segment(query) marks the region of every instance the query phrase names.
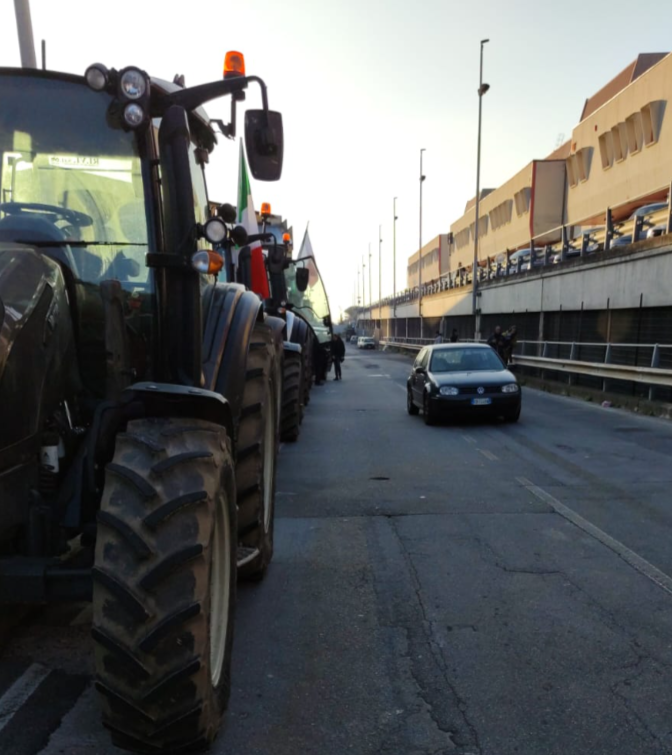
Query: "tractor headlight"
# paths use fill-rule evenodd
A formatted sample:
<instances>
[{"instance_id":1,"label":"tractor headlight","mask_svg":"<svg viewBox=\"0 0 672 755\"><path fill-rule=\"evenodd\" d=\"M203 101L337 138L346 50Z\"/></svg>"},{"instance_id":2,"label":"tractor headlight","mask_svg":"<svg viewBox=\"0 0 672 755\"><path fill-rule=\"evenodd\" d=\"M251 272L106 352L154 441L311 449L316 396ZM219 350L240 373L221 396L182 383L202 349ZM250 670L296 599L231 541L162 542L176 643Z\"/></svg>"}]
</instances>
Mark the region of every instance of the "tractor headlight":
<instances>
[{"instance_id":1,"label":"tractor headlight","mask_svg":"<svg viewBox=\"0 0 672 755\"><path fill-rule=\"evenodd\" d=\"M519 391L519 386L515 383L511 384L505 385L502 388L502 392L505 393L518 393Z\"/></svg>"},{"instance_id":2,"label":"tractor headlight","mask_svg":"<svg viewBox=\"0 0 672 755\"><path fill-rule=\"evenodd\" d=\"M124 110L124 119L127 125L132 128L136 128L144 122L145 118L145 112L141 106L135 103L129 103Z\"/></svg>"},{"instance_id":3,"label":"tractor headlight","mask_svg":"<svg viewBox=\"0 0 672 755\"><path fill-rule=\"evenodd\" d=\"M102 91L106 89L109 83L109 73L107 68L103 64L97 63L90 66L87 69L85 73L85 78L88 86L95 91Z\"/></svg>"},{"instance_id":4,"label":"tractor headlight","mask_svg":"<svg viewBox=\"0 0 672 755\"><path fill-rule=\"evenodd\" d=\"M132 100L138 100L145 96L147 92L147 80L145 76L140 70L133 68L129 68L122 73L119 84L121 94L127 99Z\"/></svg>"},{"instance_id":5,"label":"tractor headlight","mask_svg":"<svg viewBox=\"0 0 672 755\"><path fill-rule=\"evenodd\" d=\"M203 231L204 237L211 243L216 245L222 243L226 237L227 229L223 220L218 217L212 217L204 224Z\"/></svg>"}]
</instances>

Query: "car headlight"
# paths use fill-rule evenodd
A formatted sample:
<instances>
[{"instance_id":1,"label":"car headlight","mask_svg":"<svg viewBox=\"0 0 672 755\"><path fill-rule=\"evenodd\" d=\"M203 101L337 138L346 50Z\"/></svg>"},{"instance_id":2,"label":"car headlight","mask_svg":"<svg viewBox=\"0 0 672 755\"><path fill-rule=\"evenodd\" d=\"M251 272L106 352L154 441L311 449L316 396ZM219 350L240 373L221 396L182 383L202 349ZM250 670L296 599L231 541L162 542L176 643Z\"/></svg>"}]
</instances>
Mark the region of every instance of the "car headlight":
<instances>
[{"instance_id":1,"label":"car headlight","mask_svg":"<svg viewBox=\"0 0 672 755\"><path fill-rule=\"evenodd\" d=\"M439 391L441 395L450 396L454 396L459 394L459 388L452 386L442 386Z\"/></svg>"},{"instance_id":2,"label":"car headlight","mask_svg":"<svg viewBox=\"0 0 672 755\"><path fill-rule=\"evenodd\" d=\"M502 392L505 393L515 393L519 392L519 386L515 383L511 384L505 385L502 388Z\"/></svg>"}]
</instances>

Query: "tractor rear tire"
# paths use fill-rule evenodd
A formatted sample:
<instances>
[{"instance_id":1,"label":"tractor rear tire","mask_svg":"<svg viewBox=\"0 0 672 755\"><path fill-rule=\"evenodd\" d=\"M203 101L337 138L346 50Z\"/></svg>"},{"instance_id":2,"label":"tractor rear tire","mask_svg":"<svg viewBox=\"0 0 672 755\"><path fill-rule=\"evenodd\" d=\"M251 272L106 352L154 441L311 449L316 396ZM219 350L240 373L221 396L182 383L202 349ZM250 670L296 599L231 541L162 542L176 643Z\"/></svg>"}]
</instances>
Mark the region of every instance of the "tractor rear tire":
<instances>
[{"instance_id":1,"label":"tractor rear tire","mask_svg":"<svg viewBox=\"0 0 672 755\"><path fill-rule=\"evenodd\" d=\"M236 459L236 476L239 530L239 542L238 573L240 578L251 580L262 579L273 555L275 477L279 440L277 397L279 389L276 383L275 345L271 331L264 323L258 323L253 330L247 358L245 387L239 423Z\"/></svg>"},{"instance_id":2,"label":"tractor rear tire","mask_svg":"<svg viewBox=\"0 0 672 755\"><path fill-rule=\"evenodd\" d=\"M230 441L224 428L204 420L176 419L142 419L129 421L126 432L118 434L113 461L107 467L99 520L93 576L93 636L95 648L96 686L101 696L103 721L117 747L143 753L178 753L207 747L216 737L229 698L236 584L236 515L234 473Z\"/></svg>"},{"instance_id":3,"label":"tractor rear tire","mask_svg":"<svg viewBox=\"0 0 672 755\"><path fill-rule=\"evenodd\" d=\"M284 442L296 442L299 436L302 417L302 381L303 357L302 353L289 352L285 353L283 384L280 439Z\"/></svg>"}]
</instances>

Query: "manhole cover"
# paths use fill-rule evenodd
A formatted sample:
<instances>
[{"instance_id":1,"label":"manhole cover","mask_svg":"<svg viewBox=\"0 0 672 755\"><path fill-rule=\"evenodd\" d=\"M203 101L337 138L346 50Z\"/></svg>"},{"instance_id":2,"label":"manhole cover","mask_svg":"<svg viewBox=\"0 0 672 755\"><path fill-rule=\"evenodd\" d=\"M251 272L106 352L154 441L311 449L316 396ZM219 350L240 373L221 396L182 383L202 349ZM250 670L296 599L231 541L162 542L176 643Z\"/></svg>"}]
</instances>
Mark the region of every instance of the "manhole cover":
<instances>
[{"instance_id":1,"label":"manhole cover","mask_svg":"<svg viewBox=\"0 0 672 755\"><path fill-rule=\"evenodd\" d=\"M370 480L377 481L389 481L390 479L389 477L383 476L374 476L369 478Z\"/></svg>"}]
</instances>

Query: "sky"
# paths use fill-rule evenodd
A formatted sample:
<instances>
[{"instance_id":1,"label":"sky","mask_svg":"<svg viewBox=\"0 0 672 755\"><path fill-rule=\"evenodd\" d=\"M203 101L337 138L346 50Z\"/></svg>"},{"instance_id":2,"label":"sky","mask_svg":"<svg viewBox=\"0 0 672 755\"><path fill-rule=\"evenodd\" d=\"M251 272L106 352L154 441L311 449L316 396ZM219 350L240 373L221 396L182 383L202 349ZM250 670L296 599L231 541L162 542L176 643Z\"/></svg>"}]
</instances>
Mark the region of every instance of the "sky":
<instances>
[{"instance_id":1,"label":"sky","mask_svg":"<svg viewBox=\"0 0 672 755\"><path fill-rule=\"evenodd\" d=\"M30 0L36 46L46 39L48 68L81 74L93 61L117 68L136 64L160 79L184 73L188 86L220 79L225 51L232 49L245 53L247 71L266 80L271 108L283 112L285 139L284 170L279 183L251 182L256 208L265 200L292 225L297 250L308 221L312 244L336 317L355 302L358 274L371 246L371 267L367 259L365 299L369 301L369 268L374 302L379 292L379 224L381 230L382 296L393 293L393 198L397 196L397 290L405 287L407 258L419 248L419 150L424 147L422 244L449 230L475 192L480 40L486 38L483 79L492 87L484 98L481 187L497 187L533 159L546 157L576 126L585 100L642 52L665 52L671 49L672 4L649 0L622 6L612 0L565 0L560 4L529 0L413 0L237 0L202 0L188 5L156 0L118 0L100 5L90 0ZM238 147L222 138L206 170L211 200L236 202ZM0 0L0 66L20 66L13 0ZM228 119L229 103L223 99L207 106L210 117ZM260 107L258 92L250 89L248 107Z\"/></svg>"}]
</instances>

